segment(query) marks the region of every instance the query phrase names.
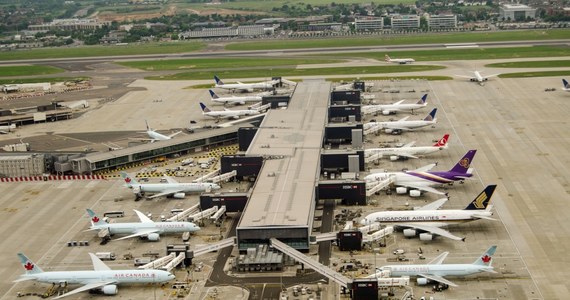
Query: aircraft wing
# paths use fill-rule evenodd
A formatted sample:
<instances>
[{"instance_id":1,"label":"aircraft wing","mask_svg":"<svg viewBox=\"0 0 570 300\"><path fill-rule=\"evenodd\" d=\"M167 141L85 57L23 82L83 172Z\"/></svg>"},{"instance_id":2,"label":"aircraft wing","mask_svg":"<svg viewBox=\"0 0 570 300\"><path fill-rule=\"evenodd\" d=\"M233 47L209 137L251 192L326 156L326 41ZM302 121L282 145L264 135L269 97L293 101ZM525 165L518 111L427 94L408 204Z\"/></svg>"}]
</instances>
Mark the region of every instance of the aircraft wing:
<instances>
[{"instance_id":1,"label":"aircraft wing","mask_svg":"<svg viewBox=\"0 0 570 300\"><path fill-rule=\"evenodd\" d=\"M407 117L404 117L398 120L398 122L402 122L407 120L409 117L410 116L405 116Z\"/></svg>"},{"instance_id":2,"label":"aircraft wing","mask_svg":"<svg viewBox=\"0 0 570 300\"><path fill-rule=\"evenodd\" d=\"M392 104L393 105L399 105L405 101L406 100L401 100L399 101L398 101Z\"/></svg>"},{"instance_id":3,"label":"aircraft wing","mask_svg":"<svg viewBox=\"0 0 570 300\"><path fill-rule=\"evenodd\" d=\"M497 219L486 216L475 214L473 214L472 217L476 218L489 220L494 221L498 221Z\"/></svg>"},{"instance_id":4,"label":"aircraft wing","mask_svg":"<svg viewBox=\"0 0 570 300\"><path fill-rule=\"evenodd\" d=\"M184 191L181 189L168 189L160 193L155 194L147 198L149 199L158 198L156 197L166 196L177 193L182 192Z\"/></svg>"},{"instance_id":5,"label":"aircraft wing","mask_svg":"<svg viewBox=\"0 0 570 300\"><path fill-rule=\"evenodd\" d=\"M482 77L487 78L495 77L499 75L500 75L500 73L496 73L498 74L494 74L485 76Z\"/></svg>"},{"instance_id":6,"label":"aircraft wing","mask_svg":"<svg viewBox=\"0 0 570 300\"><path fill-rule=\"evenodd\" d=\"M418 157L410 154L408 153L399 153L396 155L403 157L411 158L416 159L418 159Z\"/></svg>"},{"instance_id":7,"label":"aircraft wing","mask_svg":"<svg viewBox=\"0 0 570 300\"><path fill-rule=\"evenodd\" d=\"M442 264L444 260L445 260L449 253L450 252L446 252L448 251L442 253L428 263L428 265L438 265Z\"/></svg>"},{"instance_id":8,"label":"aircraft wing","mask_svg":"<svg viewBox=\"0 0 570 300\"><path fill-rule=\"evenodd\" d=\"M8 134L9 132L2 130L0 130L0 134Z\"/></svg>"},{"instance_id":9,"label":"aircraft wing","mask_svg":"<svg viewBox=\"0 0 570 300\"><path fill-rule=\"evenodd\" d=\"M428 165L427 165L416 169L412 171L419 172L425 172L429 171L438 164L433 163Z\"/></svg>"},{"instance_id":10,"label":"aircraft wing","mask_svg":"<svg viewBox=\"0 0 570 300\"><path fill-rule=\"evenodd\" d=\"M471 79L476 78L472 76L458 75L454 75L457 77L466 78Z\"/></svg>"},{"instance_id":11,"label":"aircraft wing","mask_svg":"<svg viewBox=\"0 0 570 300\"><path fill-rule=\"evenodd\" d=\"M158 233L160 229L156 228L155 229L151 229L137 230L137 232L133 234L123 237L116 239L114 239L115 241L122 240L134 237L138 237L146 235L153 233Z\"/></svg>"},{"instance_id":12,"label":"aircraft wing","mask_svg":"<svg viewBox=\"0 0 570 300\"><path fill-rule=\"evenodd\" d=\"M70 291L60 296L55 297L50 299L58 299L72 295L78 293L86 291L93 289L102 287L106 285L116 283L116 281L105 281L107 282L99 281L101 282L97 282L89 283L83 286L76 289Z\"/></svg>"},{"instance_id":13,"label":"aircraft wing","mask_svg":"<svg viewBox=\"0 0 570 300\"><path fill-rule=\"evenodd\" d=\"M417 275L433 281L436 281L441 283L446 284L449 286L457 287L458 285L440 276L435 275L431 274L417 274Z\"/></svg>"},{"instance_id":14,"label":"aircraft wing","mask_svg":"<svg viewBox=\"0 0 570 300\"><path fill-rule=\"evenodd\" d=\"M411 147L413 147L416 143L416 141L411 141L413 142L410 142L402 146L402 148Z\"/></svg>"},{"instance_id":15,"label":"aircraft wing","mask_svg":"<svg viewBox=\"0 0 570 300\"><path fill-rule=\"evenodd\" d=\"M168 136L169 137L171 138L181 133L183 131L178 131Z\"/></svg>"},{"instance_id":16,"label":"aircraft wing","mask_svg":"<svg viewBox=\"0 0 570 300\"><path fill-rule=\"evenodd\" d=\"M464 241L465 239L452 234L448 231L438 227L425 224L413 223L407 223L403 224L398 224L398 226L405 227L407 227L417 229L448 238L454 240L459 240Z\"/></svg>"},{"instance_id":17,"label":"aircraft wing","mask_svg":"<svg viewBox=\"0 0 570 300\"><path fill-rule=\"evenodd\" d=\"M166 175L162 176L166 179L169 184L178 184L178 181L177 181L171 177Z\"/></svg>"},{"instance_id":18,"label":"aircraft wing","mask_svg":"<svg viewBox=\"0 0 570 300\"><path fill-rule=\"evenodd\" d=\"M436 210L440 208L446 201L447 203L448 198L444 198L437 200L426 205L418 209L419 210Z\"/></svg>"},{"instance_id":19,"label":"aircraft wing","mask_svg":"<svg viewBox=\"0 0 570 300\"><path fill-rule=\"evenodd\" d=\"M397 183L396 185L413 188L427 192L433 193L435 194L446 195L446 193L444 192L442 192L434 188L424 185L419 184L401 183Z\"/></svg>"}]
</instances>

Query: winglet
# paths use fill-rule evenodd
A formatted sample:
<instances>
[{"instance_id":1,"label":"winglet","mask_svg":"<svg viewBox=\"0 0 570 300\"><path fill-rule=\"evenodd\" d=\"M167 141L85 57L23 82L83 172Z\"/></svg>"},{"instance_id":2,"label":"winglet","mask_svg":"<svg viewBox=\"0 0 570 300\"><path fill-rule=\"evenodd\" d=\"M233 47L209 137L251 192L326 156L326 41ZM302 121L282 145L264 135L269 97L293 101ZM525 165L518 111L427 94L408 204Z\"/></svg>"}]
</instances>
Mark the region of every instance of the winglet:
<instances>
[{"instance_id":1,"label":"winglet","mask_svg":"<svg viewBox=\"0 0 570 300\"><path fill-rule=\"evenodd\" d=\"M467 174L469 170L470 166L475 155L477 150L469 150L457 163L449 172L451 172L463 174Z\"/></svg>"},{"instance_id":2,"label":"winglet","mask_svg":"<svg viewBox=\"0 0 570 300\"><path fill-rule=\"evenodd\" d=\"M463 210L485 210L490 207L489 206L490 201L496 187L496 185L489 185Z\"/></svg>"},{"instance_id":3,"label":"winglet","mask_svg":"<svg viewBox=\"0 0 570 300\"><path fill-rule=\"evenodd\" d=\"M220 78L216 76L218 75L214 75L214 77L216 85L221 85L225 84L219 79Z\"/></svg>"},{"instance_id":4,"label":"winglet","mask_svg":"<svg viewBox=\"0 0 570 300\"><path fill-rule=\"evenodd\" d=\"M210 89L209 92L211 96L212 99L218 99L219 97L214 91Z\"/></svg>"},{"instance_id":5,"label":"winglet","mask_svg":"<svg viewBox=\"0 0 570 300\"><path fill-rule=\"evenodd\" d=\"M449 134L446 134L432 146L437 147L447 147L447 143L449 136Z\"/></svg>"},{"instance_id":6,"label":"winglet","mask_svg":"<svg viewBox=\"0 0 570 300\"><path fill-rule=\"evenodd\" d=\"M205 113L211 112L212 111L208 108L206 106L204 103L201 102L199 103L201 108L204 114Z\"/></svg>"},{"instance_id":7,"label":"winglet","mask_svg":"<svg viewBox=\"0 0 570 300\"><path fill-rule=\"evenodd\" d=\"M491 266L492 264L492 257L495 253L497 246L495 245L493 245L484 253L473 263L474 265Z\"/></svg>"},{"instance_id":8,"label":"winglet","mask_svg":"<svg viewBox=\"0 0 570 300\"><path fill-rule=\"evenodd\" d=\"M17 255L22 265L25 270L26 274L36 274L41 273L44 271L27 257L22 253L18 253Z\"/></svg>"},{"instance_id":9,"label":"winglet","mask_svg":"<svg viewBox=\"0 0 570 300\"><path fill-rule=\"evenodd\" d=\"M437 108L434 108L424 119L424 121L433 121L437 118L434 117L436 116Z\"/></svg>"}]
</instances>

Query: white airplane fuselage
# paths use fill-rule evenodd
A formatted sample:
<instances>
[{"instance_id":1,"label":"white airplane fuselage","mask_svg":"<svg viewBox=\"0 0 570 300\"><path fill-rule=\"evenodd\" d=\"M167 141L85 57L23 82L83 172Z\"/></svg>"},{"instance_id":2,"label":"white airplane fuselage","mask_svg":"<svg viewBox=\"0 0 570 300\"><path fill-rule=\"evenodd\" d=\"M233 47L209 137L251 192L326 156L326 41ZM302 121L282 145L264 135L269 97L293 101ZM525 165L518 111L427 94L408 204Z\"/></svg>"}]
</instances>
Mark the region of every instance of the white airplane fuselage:
<instances>
[{"instance_id":1,"label":"white airplane fuselage","mask_svg":"<svg viewBox=\"0 0 570 300\"><path fill-rule=\"evenodd\" d=\"M444 146L436 147L438 146L419 146L417 147L381 148L377 148L367 149L365 151L366 156L377 154L382 154L382 156L400 156L404 154L414 156L419 156L433 153L447 148Z\"/></svg>"},{"instance_id":2,"label":"white airplane fuselage","mask_svg":"<svg viewBox=\"0 0 570 300\"><path fill-rule=\"evenodd\" d=\"M187 193L188 192L205 192L211 190L215 190L220 188L220 186L216 184L212 183L156 183L140 184L136 185L133 184L133 190L138 193L139 192L159 193L168 190L179 190L179 192Z\"/></svg>"},{"instance_id":3,"label":"white airplane fuselage","mask_svg":"<svg viewBox=\"0 0 570 300\"><path fill-rule=\"evenodd\" d=\"M262 101L262 97L260 96L242 96L240 97L222 97L214 98L210 99L214 102L223 103L231 103L244 104L248 102L257 102Z\"/></svg>"},{"instance_id":4,"label":"white airplane fuselage","mask_svg":"<svg viewBox=\"0 0 570 300\"><path fill-rule=\"evenodd\" d=\"M160 231L157 233L172 233L191 232L198 231L200 228L196 225L190 222L154 222L152 223L138 222L136 223L111 223L103 225L95 225L91 227L94 229L108 229L110 234L132 234L138 231L158 229Z\"/></svg>"},{"instance_id":5,"label":"white airplane fuselage","mask_svg":"<svg viewBox=\"0 0 570 300\"><path fill-rule=\"evenodd\" d=\"M246 83L224 84L222 85L216 84L215 87L218 88L233 90L244 90L251 91L257 89L265 90L269 89L273 89L274 87L272 83L261 82L259 83Z\"/></svg>"},{"instance_id":6,"label":"white airplane fuselage","mask_svg":"<svg viewBox=\"0 0 570 300\"><path fill-rule=\"evenodd\" d=\"M493 213L489 211L473 210L412 210L410 211L386 211L371 213L364 218L366 224L374 222L389 223L396 225L399 223L418 223L416 222L425 223L437 223L454 224L472 221L479 219L477 216L491 217Z\"/></svg>"},{"instance_id":7,"label":"white airplane fuselage","mask_svg":"<svg viewBox=\"0 0 570 300\"><path fill-rule=\"evenodd\" d=\"M150 130L149 131L148 129L147 134L151 139L156 140L160 140L158 141L165 140L170 140L171 138L171 137L163 135L157 132Z\"/></svg>"},{"instance_id":8,"label":"white airplane fuselage","mask_svg":"<svg viewBox=\"0 0 570 300\"><path fill-rule=\"evenodd\" d=\"M381 126L382 129L402 129L411 130L420 128L436 124L437 119L432 121L418 120L413 120L409 121L397 121L389 122L391 121L383 122L369 122L364 124L364 128L365 130L375 126Z\"/></svg>"},{"instance_id":9,"label":"white airplane fuselage","mask_svg":"<svg viewBox=\"0 0 570 300\"><path fill-rule=\"evenodd\" d=\"M242 116L247 116L256 115L260 113L259 111L255 110L225 110L223 111L213 111L202 113L206 116L207 116L215 118L238 118Z\"/></svg>"},{"instance_id":10,"label":"white airplane fuselage","mask_svg":"<svg viewBox=\"0 0 570 300\"><path fill-rule=\"evenodd\" d=\"M362 107L363 113L368 114L372 114L378 111L382 111L383 114L387 114L394 113L398 111L411 111L423 108L427 105L423 104L407 103L409 104L387 104L367 105Z\"/></svg>"},{"instance_id":11,"label":"white airplane fuselage","mask_svg":"<svg viewBox=\"0 0 570 300\"><path fill-rule=\"evenodd\" d=\"M452 183L453 180L439 176L426 172L413 172L423 177L405 173L403 172L380 172L378 173L374 173L366 176L364 180L368 182L375 181L381 181L390 177L394 177L394 185L403 185L408 184L424 186L438 186L444 184ZM429 179L421 178L424 177Z\"/></svg>"},{"instance_id":12,"label":"white airplane fuselage","mask_svg":"<svg viewBox=\"0 0 570 300\"><path fill-rule=\"evenodd\" d=\"M27 274L21 275L21 278L32 278L40 282L49 283L87 284L95 281L100 282L115 282L112 284L133 283L158 283L167 282L175 277L168 272L160 270L142 270L137 269L133 270L112 270L90 271L61 271L45 272L34 274Z\"/></svg>"},{"instance_id":13,"label":"white airplane fuselage","mask_svg":"<svg viewBox=\"0 0 570 300\"><path fill-rule=\"evenodd\" d=\"M493 271L493 266L486 266L470 264L434 264L432 265L390 265L379 268L384 271L390 271L391 276L397 277L404 276L417 276L420 274L431 274L443 277L452 276L465 276L488 271Z\"/></svg>"}]
</instances>

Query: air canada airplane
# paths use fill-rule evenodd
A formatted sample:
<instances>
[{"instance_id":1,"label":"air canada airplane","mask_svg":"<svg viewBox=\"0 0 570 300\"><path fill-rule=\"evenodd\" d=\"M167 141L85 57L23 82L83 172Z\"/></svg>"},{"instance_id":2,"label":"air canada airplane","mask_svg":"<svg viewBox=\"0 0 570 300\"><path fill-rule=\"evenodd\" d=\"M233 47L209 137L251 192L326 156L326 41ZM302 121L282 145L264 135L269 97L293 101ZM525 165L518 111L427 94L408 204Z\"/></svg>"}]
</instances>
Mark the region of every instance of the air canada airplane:
<instances>
[{"instance_id":1,"label":"air canada airplane","mask_svg":"<svg viewBox=\"0 0 570 300\"><path fill-rule=\"evenodd\" d=\"M219 121L221 119L238 119L242 116L249 116L261 114L258 110L253 109L231 110L227 109L215 111L210 110L204 103L200 102L200 106L202 110L202 115L213 118Z\"/></svg>"},{"instance_id":2,"label":"air canada airplane","mask_svg":"<svg viewBox=\"0 0 570 300\"><path fill-rule=\"evenodd\" d=\"M365 114L373 114L380 111L383 115L387 115L394 114L400 111L410 111L413 113L414 110L424 108L427 104L427 94L424 94L418 102L414 103L402 103L406 100L401 100L397 102L390 104L386 104L368 105L362 106L362 112Z\"/></svg>"},{"instance_id":3,"label":"air canada airplane","mask_svg":"<svg viewBox=\"0 0 570 300\"><path fill-rule=\"evenodd\" d=\"M414 147L415 142L411 142L401 147L387 148L375 148L365 149L365 156L368 157L376 154L380 154L379 158L384 157L389 157L393 161L400 159L417 158L421 156L436 152L442 150L448 149L448 144L447 142L450 134L446 134L432 146L420 146Z\"/></svg>"},{"instance_id":4,"label":"air canada airplane","mask_svg":"<svg viewBox=\"0 0 570 300\"><path fill-rule=\"evenodd\" d=\"M246 91L251 92L255 90L269 90L274 89L275 84L278 82L273 80L270 81L254 83L244 83L238 82L234 84L226 84L215 75L214 77L215 83L215 87L225 89L231 90Z\"/></svg>"},{"instance_id":5,"label":"air canada airplane","mask_svg":"<svg viewBox=\"0 0 570 300\"><path fill-rule=\"evenodd\" d=\"M6 134L15 130L16 128L16 124L12 124L8 125L4 125L0 126L0 134Z\"/></svg>"},{"instance_id":6,"label":"air canada airplane","mask_svg":"<svg viewBox=\"0 0 570 300\"><path fill-rule=\"evenodd\" d=\"M428 282L433 281L456 287L456 284L444 278L446 276L466 276L483 272L490 273L497 273L492 266L492 256L495 254L497 246L493 245L471 264L443 264L444 259L448 256L449 252L444 252L428 263L424 265L388 265L377 269L377 273L367 276L367 278L374 278L383 272L389 273L391 277L410 276L417 276L417 285L426 285Z\"/></svg>"},{"instance_id":7,"label":"air canada airplane","mask_svg":"<svg viewBox=\"0 0 570 300\"><path fill-rule=\"evenodd\" d=\"M383 130L387 133L395 134L399 134L404 131L413 131L420 128L425 127L436 124L437 120L436 116L437 108L434 108L424 119L420 120L408 120L409 116L407 116L399 120L395 121L384 121L378 122L372 121L364 124L363 127L365 131L374 127L379 128Z\"/></svg>"},{"instance_id":8,"label":"air canada airplane","mask_svg":"<svg viewBox=\"0 0 570 300\"><path fill-rule=\"evenodd\" d=\"M106 229L108 230L110 235L119 234L128 234L128 235L114 240L121 240L136 237L145 237L150 241L160 241L160 234L175 233L192 232L200 230L200 227L193 223L189 222L154 222L138 210L134 210L141 222L129 223L108 223L98 216L90 209L86 209L91 219L91 227L87 230L94 230L98 231Z\"/></svg>"},{"instance_id":9,"label":"air canada airplane","mask_svg":"<svg viewBox=\"0 0 570 300\"><path fill-rule=\"evenodd\" d=\"M165 183L149 183L147 184L139 183L136 179L125 172L121 172L121 176L129 188L138 196L144 196L145 193L156 193L147 198L150 199L163 196L171 196L177 199L182 199L185 197L185 193L194 192L206 192L216 190L221 188L218 184L206 182L197 183L193 182L189 183L180 183L168 176L163 177L168 181Z\"/></svg>"},{"instance_id":10,"label":"air canada airplane","mask_svg":"<svg viewBox=\"0 0 570 300\"><path fill-rule=\"evenodd\" d=\"M221 97L216 94L213 90L209 90L211 97L212 102L214 102L226 104L238 104L243 105L247 102L258 102L262 101L262 96L260 95L242 96L235 96Z\"/></svg>"},{"instance_id":11,"label":"air canada airplane","mask_svg":"<svg viewBox=\"0 0 570 300\"><path fill-rule=\"evenodd\" d=\"M407 192L407 189L410 189L409 193L411 197L416 197L420 196L422 191L445 195L446 193L440 191L432 187L447 184L451 184L456 181L462 182L467 178L472 177L472 170L470 167L477 150L469 150L457 163L450 171L429 171L437 164L432 164L413 170L398 172L383 172L373 173L364 177L367 184L372 184L386 180L390 180L395 186L402 187L396 189L397 193L403 194Z\"/></svg>"},{"instance_id":12,"label":"air canada airplane","mask_svg":"<svg viewBox=\"0 0 570 300\"><path fill-rule=\"evenodd\" d=\"M432 240L433 235L438 235L455 240L465 241L465 237L459 237L441 228L449 225L472 221L480 219L495 220L491 217L493 213L491 211L493 205L489 205L496 185L488 185L464 210L438 210L449 198L443 198L426 205L418 209L401 211L385 211L370 213L359 222L363 225L368 225L374 222L379 222L382 224L388 224L409 229L404 229L404 235L407 237L414 237L418 231L428 233L419 233L420 240L427 241Z\"/></svg>"},{"instance_id":13,"label":"air canada airplane","mask_svg":"<svg viewBox=\"0 0 570 300\"><path fill-rule=\"evenodd\" d=\"M486 80L487 82L489 78L497 76L501 74L496 74L484 76L481 75L479 71L475 71L473 72L474 76L469 76L459 75L455 75L459 77L467 78L472 82L477 82L481 85L483 85Z\"/></svg>"},{"instance_id":14,"label":"air canada airplane","mask_svg":"<svg viewBox=\"0 0 570 300\"><path fill-rule=\"evenodd\" d=\"M86 291L94 290L102 293L106 295L116 295L118 292L117 284L137 284L164 283L176 278L174 275L167 271L150 269L120 270L112 270L96 256L92 253L89 253L93 266L93 270L79 271L49 271L45 272L31 260L22 253L17 253L22 265L25 270L25 274L13 282L19 282L33 280L40 282L63 285L72 284L80 284L83 286L51 299L58 299Z\"/></svg>"},{"instance_id":15,"label":"air canada airplane","mask_svg":"<svg viewBox=\"0 0 570 300\"><path fill-rule=\"evenodd\" d=\"M176 135L182 132L180 131L176 132L170 135L164 135L159 133L154 130L151 129L149 125L147 120L145 120L147 131L146 129L146 133L149 137L150 138L145 140L150 140L150 142L160 141L165 140L169 140L173 138Z\"/></svg>"},{"instance_id":16,"label":"air canada airplane","mask_svg":"<svg viewBox=\"0 0 570 300\"><path fill-rule=\"evenodd\" d=\"M385 56L385 61L389 63L390 63L406 64L411 63L416 61L412 58L408 58L392 59L387 53Z\"/></svg>"}]
</instances>

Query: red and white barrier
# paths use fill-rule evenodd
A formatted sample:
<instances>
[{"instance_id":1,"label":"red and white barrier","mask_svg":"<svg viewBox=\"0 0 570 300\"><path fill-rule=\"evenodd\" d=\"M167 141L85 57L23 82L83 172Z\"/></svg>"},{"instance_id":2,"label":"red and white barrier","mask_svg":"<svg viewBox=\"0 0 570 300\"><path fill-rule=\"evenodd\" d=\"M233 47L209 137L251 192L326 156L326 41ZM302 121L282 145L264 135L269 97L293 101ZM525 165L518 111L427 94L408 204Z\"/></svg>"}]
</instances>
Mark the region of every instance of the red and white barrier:
<instances>
[{"instance_id":1,"label":"red and white barrier","mask_svg":"<svg viewBox=\"0 0 570 300\"><path fill-rule=\"evenodd\" d=\"M66 180L107 180L106 176L100 175L50 175L48 176L40 176L18 177L0 178L0 182L21 182L42 181Z\"/></svg>"}]
</instances>

